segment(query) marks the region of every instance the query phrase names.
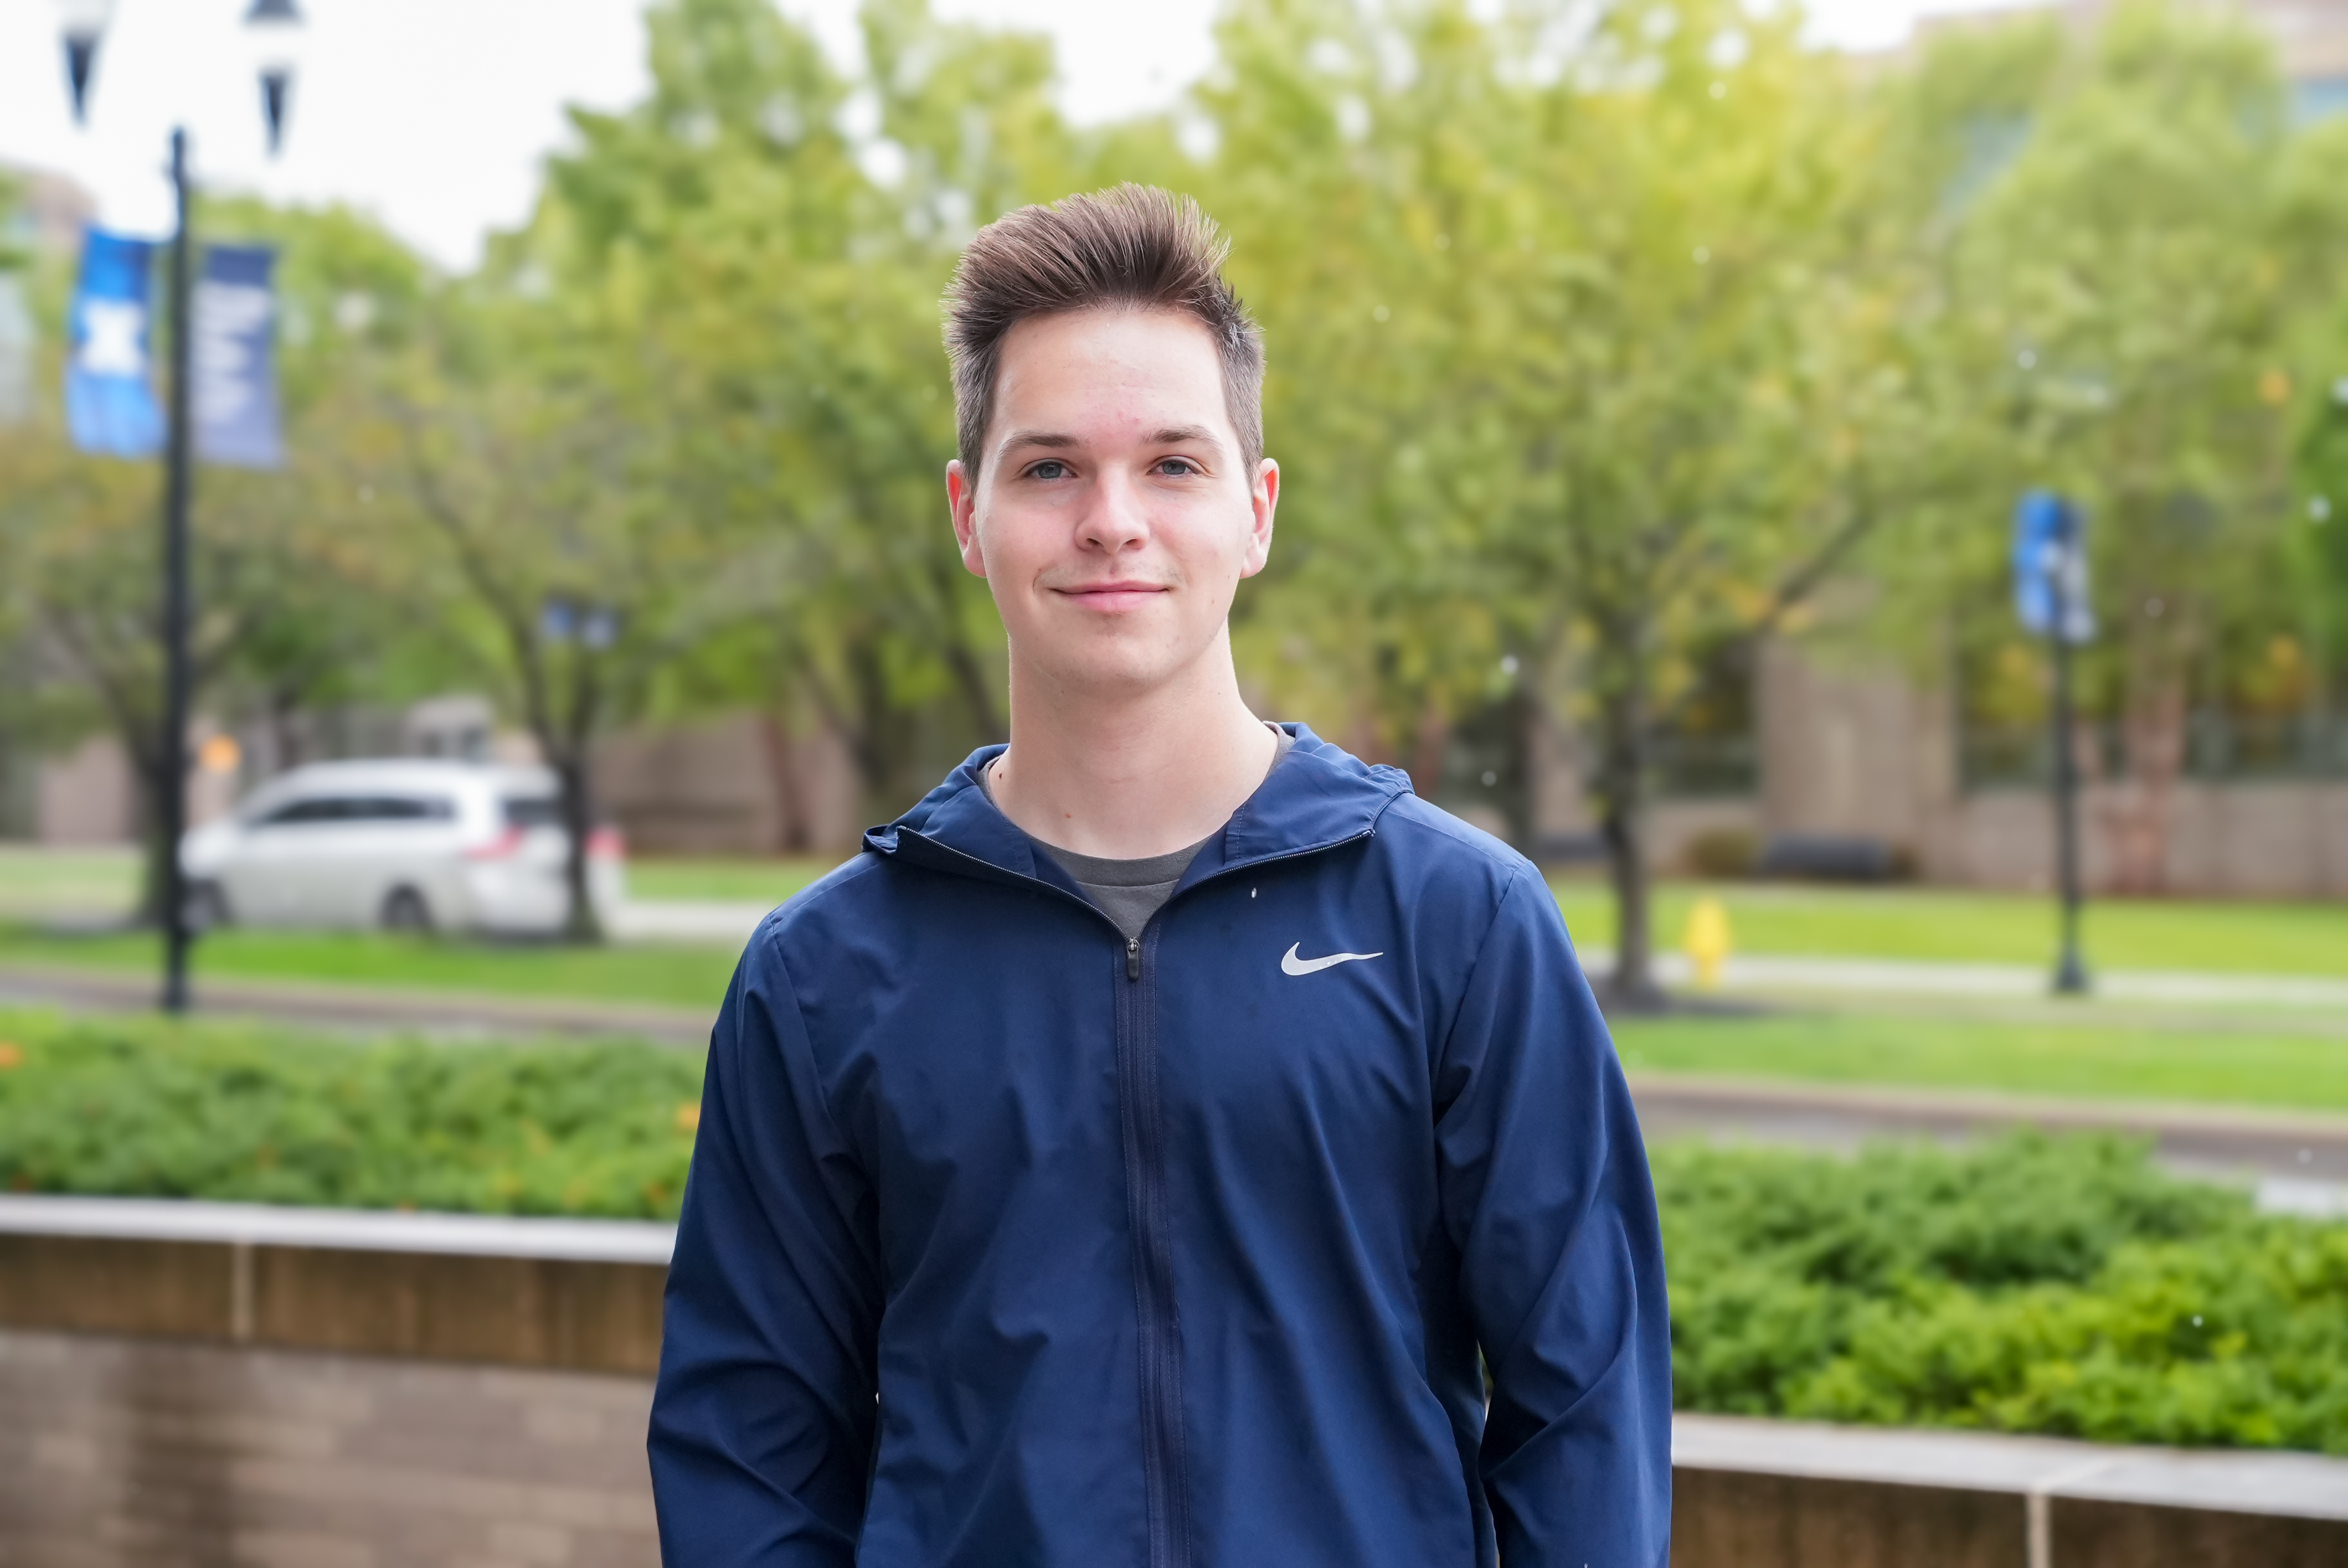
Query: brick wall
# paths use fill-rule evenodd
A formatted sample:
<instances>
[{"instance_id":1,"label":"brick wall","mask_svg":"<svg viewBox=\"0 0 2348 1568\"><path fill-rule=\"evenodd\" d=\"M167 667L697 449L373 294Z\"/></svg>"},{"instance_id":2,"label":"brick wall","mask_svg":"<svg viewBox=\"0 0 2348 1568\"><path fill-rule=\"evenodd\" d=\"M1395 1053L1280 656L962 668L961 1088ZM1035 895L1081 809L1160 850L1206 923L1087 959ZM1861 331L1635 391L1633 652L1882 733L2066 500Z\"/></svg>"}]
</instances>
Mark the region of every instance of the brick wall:
<instances>
[{"instance_id":1,"label":"brick wall","mask_svg":"<svg viewBox=\"0 0 2348 1568\"><path fill-rule=\"evenodd\" d=\"M643 1444L651 1384L644 1378L232 1347L192 1341L0 1329L0 1563L9 1568L201 1568L233 1564L272 1568L361 1568L650 1565L658 1561Z\"/></svg>"}]
</instances>

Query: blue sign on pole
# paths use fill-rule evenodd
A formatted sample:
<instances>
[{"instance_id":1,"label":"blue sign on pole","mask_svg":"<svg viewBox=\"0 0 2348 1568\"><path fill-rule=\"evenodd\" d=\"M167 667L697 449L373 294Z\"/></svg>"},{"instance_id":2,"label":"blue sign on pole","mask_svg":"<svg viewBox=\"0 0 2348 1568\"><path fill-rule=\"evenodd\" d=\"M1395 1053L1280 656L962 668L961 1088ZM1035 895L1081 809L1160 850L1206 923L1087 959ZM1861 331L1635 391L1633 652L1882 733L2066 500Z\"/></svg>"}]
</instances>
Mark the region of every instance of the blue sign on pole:
<instances>
[{"instance_id":1,"label":"blue sign on pole","mask_svg":"<svg viewBox=\"0 0 2348 1568\"><path fill-rule=\"evenodd\" d=\"M282 467L283 459L273 354L275 306L272 284L275 251L263 247L212 246L205 251L201 281L194 291L193 381L191 412L197 456L211 464L260 468Z\"/></svg>"},{"instance_id":2,"label":"blue sign on pole","mask_svg":"<svg viewBox=\"0 0 2348 1568\"><path fill-rule=\"evenodd\" d=\"M2077 646L2094 640L2096 624L2090 598L2084 517L2075 506L2051 492L2034 489L2023 496L2014 515L2012 553L2016 614L2026 630L2039 635L2054 636L2060 603L2063 641Z\"/></svg>"},{"instance_id":3,"label":"blue sign on pole","mask_svg":"<svg viewBox=\"0 0 2348 1568\"><path fill-rule=\"evenodd\" d=\"M69 429L76 445L87 452L133 458L152 456L162 448L166 428L149 381L149 266L153 245L92 227L87 231L78 288L72 302L66 393Z\"/></svg>"}]
</instances>

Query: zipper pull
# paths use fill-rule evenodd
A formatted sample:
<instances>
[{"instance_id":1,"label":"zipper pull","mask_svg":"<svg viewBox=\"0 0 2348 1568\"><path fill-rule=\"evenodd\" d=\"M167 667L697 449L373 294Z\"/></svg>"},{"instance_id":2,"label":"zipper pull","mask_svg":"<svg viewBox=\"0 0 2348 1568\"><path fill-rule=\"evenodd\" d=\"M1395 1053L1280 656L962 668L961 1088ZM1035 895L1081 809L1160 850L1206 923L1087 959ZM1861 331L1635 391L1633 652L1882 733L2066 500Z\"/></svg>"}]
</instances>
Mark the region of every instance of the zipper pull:
<instances>
[{"instance_id":1,"label":"zipper pull","mask_svg":"<svg viewBox=\"0 0 2348 1568\"><path fill-rule=\"evenodd\" d=\"M1138 981L1141 973L1140 945L1138 938L1128 938L1126 949L1126 974L1128 981Z\"/></svg>"}]
</instances>

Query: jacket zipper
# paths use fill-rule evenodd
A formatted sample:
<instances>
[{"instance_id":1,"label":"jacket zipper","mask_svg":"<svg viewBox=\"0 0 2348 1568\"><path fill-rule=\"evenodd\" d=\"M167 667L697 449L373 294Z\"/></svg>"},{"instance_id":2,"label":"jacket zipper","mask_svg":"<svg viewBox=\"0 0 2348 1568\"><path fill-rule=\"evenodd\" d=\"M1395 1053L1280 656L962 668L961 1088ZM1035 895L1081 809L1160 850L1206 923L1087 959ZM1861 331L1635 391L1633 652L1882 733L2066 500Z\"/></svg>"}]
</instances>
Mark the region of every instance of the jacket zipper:
<instances>
[{"instance_id":1,"label":"jacket zipper","mask_svg":"<svg viewBox=\"0 0 2348 1568\"><path fill-rule=\"evenodd\" d=\"M1166 1154L1157 1047L1155 986L1145 981L1141 938L1128 937L1125 946L1125 985L1117 988L1117 1036L1121 1122L1133 1246L1148 1568L1186 1568L1189 1562L1187 1464L1181 1419L1181 1355L1167 1199Z\"/></svg>"}]
</instances>

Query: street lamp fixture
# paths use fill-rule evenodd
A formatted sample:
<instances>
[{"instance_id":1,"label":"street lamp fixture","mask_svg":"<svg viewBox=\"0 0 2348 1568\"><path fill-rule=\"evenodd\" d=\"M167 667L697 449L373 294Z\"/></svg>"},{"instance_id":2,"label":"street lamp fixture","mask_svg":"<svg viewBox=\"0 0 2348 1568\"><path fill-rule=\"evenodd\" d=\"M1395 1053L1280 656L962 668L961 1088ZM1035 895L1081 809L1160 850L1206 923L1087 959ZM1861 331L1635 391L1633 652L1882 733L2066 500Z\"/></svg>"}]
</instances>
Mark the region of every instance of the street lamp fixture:
<instances>
[{"instance_id":1,"label":"street lamp fixture","mask_svg":"<svg viewBox=\"0 0 2348 1568\"><path fill-rule=\"evenodd\" d=\"M98 47L116 7L116 0L61 0L62 30L67 76L76 123L86 124L88 94Z\"/></svg>"},{"instance_id":2,"label":"street lamp fixture","mask_svg":"<svg viewBox=\"0 0 2348 1568\"><path fill-rule=\"evenodd\" d=\"M280 151L294 73L303 17L294 0L254 0L242 20L254 46L255 67L261 91L271 157Z\"/></svg>"}]
</instances>

